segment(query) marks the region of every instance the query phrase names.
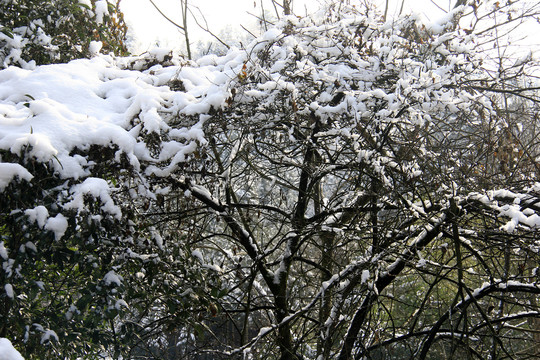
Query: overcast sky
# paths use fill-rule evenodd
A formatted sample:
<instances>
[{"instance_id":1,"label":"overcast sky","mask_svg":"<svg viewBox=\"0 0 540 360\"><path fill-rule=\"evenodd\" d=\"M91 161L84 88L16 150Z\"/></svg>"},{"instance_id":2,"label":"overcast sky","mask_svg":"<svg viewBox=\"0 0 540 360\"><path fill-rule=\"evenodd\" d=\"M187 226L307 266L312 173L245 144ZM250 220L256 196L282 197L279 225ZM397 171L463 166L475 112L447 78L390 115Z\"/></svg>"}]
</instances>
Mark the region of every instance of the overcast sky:
<instances>
[{"instance_id":1,"label":"overcast sky","mask_svg":"<svg viewBox=\"0 0 540 360\"><path fill-rule=\"evenodd\" d=\"M174 26L170 24L154 9L149 0L122 0L121 7L129 26L136 38L136 42L133 49L135 53L144 52L157 43L163 46L182 49L182 35ZM240 33L246 33L241 29L240 24L247 28L252 29L256 27L256 18L249 14L261 15L261 0L190 0L190 4L196 4L204 15L212 31L217 34L227 26ZM444 13L433 5L431 0L405 0L404 12L410 12L411 8L429 18L439 17ZM153 0L166 15L181 24L180 0ZM327 0L293 0L293 9L296 14L301 15L315 11ZM187 28L191 33L191 41L194 42L207 40L211 38L198 28L191 18L191 26ZM389 15L397 13L401 4L401 0L390 0ZM448 9L455 0L436 0L442 8ZM270 0L262 0L262 4L266 10L274 12ZM384 4L385 0L373 0L374 3ZM360 0L351 0L352 3Z\"/></svg>"}]
</instances>

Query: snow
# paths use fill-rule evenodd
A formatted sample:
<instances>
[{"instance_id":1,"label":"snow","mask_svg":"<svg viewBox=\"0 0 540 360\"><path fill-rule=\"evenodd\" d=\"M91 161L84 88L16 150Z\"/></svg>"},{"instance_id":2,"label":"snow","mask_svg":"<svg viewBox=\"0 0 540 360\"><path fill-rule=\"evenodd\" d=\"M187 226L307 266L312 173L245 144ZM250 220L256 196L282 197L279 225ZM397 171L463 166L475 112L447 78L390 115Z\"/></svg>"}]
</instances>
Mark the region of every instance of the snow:
<instances>
[{"instance_id":1,"label":"snow","mask_svg":"<svg viewBox=\"0 0 540 360\"><path fill-rule=\"evenodd\" d=\"M14 292L13 288L11 284L7 284L4 286L5 292L6 294L9 298L14 299Z\"/></svg>"},{"instance_id":2,"label":"snow","mask_svg":"<svg viewBox=\"0 0 540 360\"><path fill-rule=\"evenodd\" d=\"M150 55L154 56L158 61L163 62L167 56L171 56L171 50L168 48L154 47L148 51Z\"/></svg>"},{"instance_id":3,"label":"snow","mask_svg":"<svg viewBox=\"0 0 540 360\"><path fill-rule=\"evenodd\" d=\"M73 153L74 149L84 150L93 145L118 148L118 156L124 153L135 170L143 160L158 163L170 161L164 172L155 167L155 173L168 175L196 149L198 145L206 143L201 127L205 120L191 127L174 130L170 148L163 149L156 159L152 158L145 142L139 136L142 131L164 133L171 131L164 116L171 117L176 113L195 114L221 107L229 92L224 86L231 79L222 76L222 66L211 65L197 69L186 67L174 66L142 72L125 68L130 64L136 65L145 58L116 59L110 56L99 56L89 60L78 60L65 64L42 66L33 71L11 67L0 72L0 149L22 156L23 151L40 162L48 163L61 177L79 179L90 175L92 165L81 156ZM33 174L19 165L0 162L0 191L16 177L30 181ZM173 92L166 85L168 81L180 75L186 85L186 92ZM164 56L164 51L154 51L154 56L160 58Z\"/></svg>"},{"instance_id":4,"label":"snow","mask_svg":"<svg viewBox=\"0 0 540 360\"><path fill-rule=\"evenodd\" d=\"M107 0L97 0L95 4L96 20L98 24L102 24L103 22L104 16L109 15L108 9L108 5Z\"/></svg>"},{"instance_id":5,"label":"snow","mask_svg":"<svg viewBox=\"0 0 540 360\"><path fill-rule=\"evenodd\" d=\"M92 208L99 210L88 219L100 219L107 215L117 220L128 221L129 211L122 211L123 180L101 172L100 163L87 154L91 151L112 150L111 163L139 181L130 193L138 207L139 195L156 200L156 194L177 194L178 188L155 189L152 182L160 177L178 178L189 203L200 200L219 209L215 216L237 216L227 210L220 188L204 187L182 177L183 166L209 142L205 133L205 125L223 115L233 124L237 117L258 126L265 123L257 121L271 109L273 113L263 120L284 119L275 101L297 101L293 116L288 116L282 134L300 148L304 140L294 138L296 129L309 129L309 113L319 117L325 129L313 137L324 145L333 166L340 167L341 154L347 154L346 170L351 159L356 159L370 176L382 179L381 184L397 191L392 174L403 174L411 178L422 176L421 164L401 164L391 153L403 139L398 136L393 147L383 145L374 128L366 122L366 135L357 131L365 119L388 131L399 122L400 130L430 125L431 115L457 112L467 107L471 100L452 87L442 88L455 80L447 75L463 60L442 45L453 40L444 35L436 39L434 52L442 55L440 68L436 62L421 63L399 50L398 38L387 38L367 29L364 34L356 33L365 19L350 19L330 26L327 22L306 27L293 32L271 29L244 50L232 49L225 57L207 56L195 62L175 60L168 49L156 48L143 57L123 58L98 55L103 43L95 41L89 44L94 58L62 64L22 69L11 67L0 72L0 151L9 155L0 160L0 193L10 184L24 181L33 186L40 184L38 169L49 169L54 180L60 179L58 201L53 205L29 202L20 212L29 223L54 234L56 241L65 237L74 213L77 219ZM386 265L386 276L403 267L416 247L422 247L430 230L446 220L425 211L433 205L403 199L408 211L418 219L402 242L389 250L398 257L376 254L363 260L355 259L323 283L313 302L301 300L291 308L300 309L283 321L289 321L311 307L332 287L339 295L360 274L360 282L377 292L374 282ZM509 221L501 229L513 233L519 226L540 227L540 217L528 206L527 197L507 190L478 193L476 199ZM241 234L243 249L254 253L253 262L279 261L279 267L270 266L265 281L280 284L286 279L291 260L300 249L281 243L276 248L261 241L256 245L247 226ZM230 153L222 153L226 168L222 177L227 181L235 178L234 162L243 156L253 139L243 138L230 143ZM343 31L350 31L351 38L377 38L368 54L346 58L357 48L335 42ZM205 253L207 264L200 249L191 251L196 266L229 277L231 264L215 265L212 251ZM356 205L361 194L359 190L335 200L323 200L324 212ZM335 227L340 223L341 210L320 222L321 230L336 233L336 243L348 236L347 231ZM122 286L124 281L117 266L103 277L102 283L108 286ZM148 227L152 245L166 252L168 245L157 229ZM16 271L7 248L0 241L0 254L5 271ZM451 14L427 27L434 34L441 34L452 19ZM147 261L158 256L127 249L123 258ZM106 0L94 4L96 18L101 22L108 13ZM303 168L294 154L278 160L285 170L290 163ZM388 75L392 78L396 70L401 73L395 84L386 85L375 80ZM337 309L324 323L330 328L332 322L346 319ZM269 290L258 276L253 287L264 296ZM109 306L119 310L129 306L124 299L113 299ZM43 331L42 344L58 337L53 330ZM4 284L4 290L8 298L16 298L12 284ZM330 165L324 159L316 173L325 174ZM284 195L285 206L295 201L292 190ZM416 267L427 266L427 262L419 252ZM488 285L473 290L473 296L482 296ZM306 229L299 229L299 235L291 233L283 239L302 237ZM227 113L231 98L238 112ZM396 116L404 106L408 106L408 116ZM36 246L25 238L27 248L37 252ZM136 269L135 276L141 281L145 273ZM351 147L345 151L340 146L344 139ZM260 328L260 338L273 328ZM338 102L333 100L338 92L345 95ZM393 191L389 191L387 203L392 204ZM290 18L308 25L310 20ZM269 176L273 189L277 178ZM331 181L348 183L345 177ZM223 249L233 259L231 248ZM268 191L270 204L275 193ZM159 139L157 144L150 144L150 139ZM237 272L241 278L246 266ZM92 4L87 0L80 0L81 4ZM516 285L509 282L498 287ZM355 87L347 87L353 79ZM136 227L135 219L128 224Z\"/></svg>"},{"instance_id":6,"label":"snow","mask_svg":"<svg viewBox=\"0 0 540 360\"><path fill-rule=\"evenodd\" d=\"M120 310L125 307L125 308L129 308L129 307L126 301L122 299L120 299L116 301L115 305L115 309Z\"/></svg>"},{"instance_id":7,"label":"snow","mask_svg":"<svg viewBox=\"0 0 540 360\"><path fill-rule=\"evenodd\" d=\"M103 46L103 43L100 41L91 41L89 47L89 52L94 55L96 55L99 53Z\"/></svg>"},{"instance_id":8,"label":"snow","mask_svg":"<svg viewBox=\"0 0 540 360\"><path fill-rule=\"evenodd\" d=\"M44 227L45 230L48 230L53 232L55 236L56 241L60 240L65 233L68 227L68 223L66 218L65 216L61 214L57 214L54 218L49 218L46 223Z\"/></svg>"},{"instance_id":9,"label":"snow","mask_svg":"<svg viewBox=\"0 0 540 360\"><path fill-rule=\"evenodd\" d=\"M271 327L264 327L260 329L258 335L256 336L261 337L265 335L274 329Z\"/></svg>"},{"instance_id":10,"label":"snow","mask_svg":"<svg viewBox=\"0 0 540 360\"><path fill-rule=\"evenodd\" d=\"M24 360L24 359L20 353L14 348L9 340L5 338L0 338L0 360Z\"/></svg>"},{"instance_id":11,"label":"snow","mask_svg":"<svg viewBox=\"0 0 540 360\"><path fill-rule=\"evenodd\" d=\"M48 209L44 206L40 205L32 209L28 209L24 212L26 216L28 216L30 222L37 222L39 228L43 228L44 227L49 216Z\"/></svg>"},{"instance_id":12,"label":"snow","mask_svg":"<svg viewBox=\"0 0 540 360\"><path fill-rule=\"evenodd\" d=\"M58 336L55 331L48 329L49 330L45 330L41 337L40 343L43 344L47 343L50 341L55 340L53 341L58 341Z\"/></svg>"},{"instance_id":13,"label":"snow","mask_svg":"<svg viewBox=\"0 0 540 360\"><path fill-rule=\"evenodd\" d=\"M80 212L85 209L84 199L85 195L90 195L95 199L100 199L102 203L102 210L113 215L117 218L120 219L122 215L120 208L116 206L110 194L111 189L105 179L89 177L82 183L77 185L72 188L72 200L68 203L64 205L64 209L76 209Z\"/></svg>"},{"instance_id":14,"label":"snow","mask_svg":"<svg viewBox=\"0 0 540 360\"><path fill-rule=\"evenodd\" d=\"M150 230L152 237L154 240L159 249L161 250L165 249L163 247L163 239L159 232L154 228L153 228L148 229Z\"/></svg>"},{"instance_id":15,"label":"snow","mask_svg":"<svg viewBox=\"0 0 540 360\"><path fill-rule=\"evenodd\" d=\"M29 241L19 247L19 251L23 253L27 251L25 250L28 249L32 250L33 253L37 253L37 249L33 243Z\"/></svg>"},{"instance_id":16,"label":"snow","mask_svg":"<svg viewBox=\"0 0 540 360\"><path fill-rule=\"evenodd\" d=\"M3 191L9 184L13 179L17 177L24 180L28 181L32 180L33 176L31 173L22 166L18 164L0 163L0 191Z\"/></svg>"},{"instance_id":17,"label":"snow","mask_svg":"<svg viewBox=\"0 0 540 360\"><path fill-rule=\"evenodd\" d=\"M203 264L202 266L205 268L209 269L218 273L223 273L223 271L218 265L212 264Z\"/></svg>"},{"instance_id":18,"label":"snow","mask_svg":"<svg viewBox=\"0 0 540 360\"><path fill-rule=\"evenodd\" d=\"M499 229L512 234L517 229L520 224L532 228L540 228L540 216L529 207L530 201L537 201L529 195L525 194L519 194L506 189L499 189L497 190L488 191L485 193L475 193L471 194L471 198L481 202L483 204L499 212L499 216L510 219ZM507 201L512 203L503 203Z\"/></svg>"},{"instance_id":19,"label":"snow","mask_svg":"<svg viewBox=\"0 0 540 360\"><path fill-rule=\"evenodd\" d=\"M275 41L282 33L280 29L276 28L271 28L273 29L270 29L263 34L262 39L269 41Z\"/></svg>"},{"instance_id":20,"label":"snow","mask_svg":"<svg viewBox=\"0 0 540 360\"><path fill-rule=\"evenodd\" d=\"M325 290L332 284L337 280L339 279L339 275L338 274L334 274L329 280L323 282L322 285L322 289Z\"/></svg>"},{"instance_id":21,"label":"snow","mask_svg":"<svg viewBox=\"0 0 540 360\"><path fill-rule=\"evenodd\" d=\"M503 281L499 279L495 279L491 282L485 282L479 287L474 289L471 294L473 298L477 298L485 296L485 294L491 291L495 291L495 289L499 289L504 290L509 287L517 289L521 288L530 289L532 293L538 291L540 288L537 284L525 283L518 281L513 280ZM464 299L457 304L456 307L459 307L467 303L471 300L471 296L467 295Z\"/></svg>"},{"instance_id":22,"label":"snow","mask_svg":"<svg viewBox=\"0 0 540 360\"><path fill-rule=\"evenodd\" d=\"M112 270L111 270L104 276L103 280L106 285L112 285L121 286L123 280L121 276L117 274Z\"/></svg>"},{"instance_id":23,"label":"snow","mask_svg":"<svg viewBox=\"0 0 540 360\"><path fill-rule=\"evenodd\" d=\"M200 250L196 249L192 251L192 256L196 257L203 265L204 263L204 259L202 254Z\"/></svg>"},{"instance_id":24,"label":"snow","mask_svg":"<svg viewBox=\"0 0 540 360\"><path fill-rule=\"evenodd\" d=\"M7 249L6 249L3 241L0 241L0 256L3 260L7 260L8 258L8 253Z\"/></svg>"},{"instance_id":25,"label":"snow","mask_svg":"<svg viewBox=\"0 0 540 360\"><path fill-rule=\"evenodd\" d=\"M486 282L484 282L481 287L474 289L472 293L473 297L477 297L480 293L490 286L490 283Z\"/></svg>"},{"instance_id":26,"label":"snow","mask_svg":"<svg viewBox=\"0 0 540 360\"><path fill-rule=\"evenodd\" d=\"M501 229L507 232L512 233L520 223L525 225L531 228L540 228L540 216L535 213L528 212L529 215L526 215L520 206L515 201L513 205L505 205L500 208L500 215L510 218L510 220L506 224L501 227Z\"/></svg>"},{"instance_id":27,"label":"snow","mask_svg":"<svg viewBox=\"0 0 540 360\"><path fill-rule=\"evenodd\" d=\"M361 278L361 283L363 284L367 282L370 276L370 274L369 270L366 269L362 271Z\"/></svg>"}]
</instances>

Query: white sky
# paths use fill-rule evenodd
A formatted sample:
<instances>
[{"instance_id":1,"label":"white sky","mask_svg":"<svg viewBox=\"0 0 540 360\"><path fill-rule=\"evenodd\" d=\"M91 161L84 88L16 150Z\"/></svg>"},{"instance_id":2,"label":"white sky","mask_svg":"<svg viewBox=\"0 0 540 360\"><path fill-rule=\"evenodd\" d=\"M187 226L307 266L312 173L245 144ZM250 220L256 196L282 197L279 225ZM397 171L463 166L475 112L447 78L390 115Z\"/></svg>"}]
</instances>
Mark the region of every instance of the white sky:
<instances>
[{"instance_id":1,"label":"white sky","mask_svg":"<svg viewBox=\"0 0 540 360\"><path fill-rule=\"evenodd\" d=\"M121 0L121 8L125 15L126 22L136 40L131 46L131 50L136 54L143 53L157 44L161 46L171 48L185 53L184 39L182 33L159 14L151 4L149 0ZM251 30L257 29L257 20L252 14L259 16L261 12L261 3L268 12L276 14L270 0L189 0L190 4L197 6L204 15L212 32L219 36L221 30L227 27L240 36L247 36L247 33L239 26L242 25ZM389 0L388 16L390 17L398 14L402 1L404 4L403 13L417 12L432 21L444 16L444 10L449 11L454 5L456 0ZM166 15L181 25L181 15L180 0L153 0ZM321 4L333 0L293 0L293 10L295 14L300 15L316 11ZM188 18L188 27L192 51L196 52L197 41L207 41L213 38L199 28L192 19ZM525 44L523 50L528 52L531 46L539 47L539 39L535 35L540 32L540 24L534 22L533 29L528 29L527 33L534 35ZM367 1L378 4L382 13L386 0L350 0L351 4Z\"/></svg>"},{"instance_id":2,"label":"white sky","mask_svg":"<svg viewBox=\"0 0 540 360\"><path fill-rule=\"evenodd\" d=\"M158 13L148 0L122 0L121 8L125 15L126 20L136 39L133 49L135 53L144 52L157 43L162 46L170 47L183 50L183 35L172 25ZM261 1L265 9L273 14L275 13L270 0L190 0L191 4L197 5L205 16L210 28L215 34L219 34L221 30L228 26L243 34L240 24L249 29L256 29L256 18L248 13L261 15ZM412 7L414 11L423 13L427 18L439 17L444 13L433 5L431 0L405 0L404 12L410 12ZM180 0L153 0L166 15L181 25L181 17ZM299 15L304 15L308 12L316 11L325 0L293 0L293 11ZM190 36L192 44L199 40L203 41L212 38L207 34L198 28L192 19L188 19L188 29L191 33ZM389 16L398 12L402 0L390 0ZM455 0L437 0L438 5L446 9L450 8L449 1L453 4ZM371 0L375 3L384 4L385 0ZM360 0L351 0L352 3ZM384 9L383 4L380 9Z\"/></svg>"}]
</instances>

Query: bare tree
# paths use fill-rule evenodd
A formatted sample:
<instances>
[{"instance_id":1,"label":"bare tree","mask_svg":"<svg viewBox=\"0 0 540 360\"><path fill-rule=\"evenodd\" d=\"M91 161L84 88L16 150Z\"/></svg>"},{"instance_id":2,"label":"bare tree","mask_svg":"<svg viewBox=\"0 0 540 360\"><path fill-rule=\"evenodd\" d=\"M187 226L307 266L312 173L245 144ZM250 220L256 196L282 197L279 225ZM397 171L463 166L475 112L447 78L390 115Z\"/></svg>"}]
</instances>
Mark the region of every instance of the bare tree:
<instances>
[{"instance_id":1,"label":"bare tree","mask_svg":"<svg viewBox=\"0 0 540 360\"><path fill-rule=\"evenodd\" d=\"M179 175L166 180L189 195L190 206L178 213L178 221L192 228L190 246L201 250L213 266L217 264L228 293L215 299L216 315L206 320L208 341L198 343L217 358L250 353L256 357L287 359L418 358L537 357L535 320L540 316L537 300L538 284L537 218L540 189L535 182L538 150L535 115L522 113L531 135L525 136L511 121L511 109L539 107L538 88L527 85L529 60L493 75L483 53L473 51L468 33L455 24L467 10L453 13L454 20L431 30L409 18L397 19L392 30L381 26L382 20L364 16L355 8L343 6L355 19L340 23L342 13L330 13L331 26L320 27L306 19L301 28L255 44L231 81L224 107L214 108L203 125L209 143ZM510 4L494 9L498 15L516 9ZM180 124L196 122L198 117L179 117ZM493 10L475 11L476 16L494 16ZM527 7L528 14L538 14L538 5ZM474 44L494 41L478 36ZM476 31L487 33L476 24Z\"/></svg>"},{"instance_id":2,"label":"bare tree","mask_svg":"<svg viewBox=\"0 0 540 360\"><path fill-rule=\"evenodd\" d=\"M291 15L292 13L292 0L283 0L283 11L284 15Z\"/></svg>"},{"instance_id":3,"label":"bare tree","mask_svg":"<svg viewBox=\"0 0 540 360\"><path fill-rule=\"evenodd\" d=\"M279 18L281 13L284 15L290 15L293 13L292 10L292 5L293 1L291 0L284 0L282 1L272 0L272 4L274 8L277 17ZM261 2L261 7L262 5L262 0ZM278 8L282 10L278 10L278 9Z\"/></svg>"},{"instance_id":4,"label":"bare tree","mask_svg":"<svg viewBox=\"0 0 540 360\"><path fill-rule=\"evenodd\" d=\"M155 4L153 0L149 0L153 6L160 14L162 16L170 23L178 28L184 35L186 46L186 50L188 59L192 59L191 51L191 47L188 29L188 22L187 24L188 16L188 0L180 0L181 16L182 23L179 24L173 20L168 16Z\"/></svg>"}]
</instances>

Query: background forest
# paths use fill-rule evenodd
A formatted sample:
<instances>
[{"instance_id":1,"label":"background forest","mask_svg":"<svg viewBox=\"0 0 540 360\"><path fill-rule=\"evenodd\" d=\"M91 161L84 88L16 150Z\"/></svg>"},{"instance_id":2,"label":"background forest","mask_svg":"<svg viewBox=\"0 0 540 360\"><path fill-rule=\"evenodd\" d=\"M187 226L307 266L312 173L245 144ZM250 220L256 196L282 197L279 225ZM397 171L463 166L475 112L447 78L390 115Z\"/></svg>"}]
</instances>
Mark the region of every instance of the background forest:
<instances>
[{"instance_id":1,"label":"background forest","mask_svg":"<svg viewBox=\"0 0 540 360\"><path fill-rule=\"evenodd\" d=\"M332 1L310 16L295 16L290 1L274 1L276 16L272 25L262 18L261 32L241 48L234 47L194 59L157 48L139 56L129 56L126 44L128 31L116 0L0 0L0 279L0 338L7 338L26 359L462 359L537 359L540 355L540 140L538 63L533 51L516 48L513 40L540 23L540 5L535 1L458 0L441 20L426 22L416 15L391 16L364 1ZM187 17L189 2L179 1Z\"/></svg>"}]
</instances>

